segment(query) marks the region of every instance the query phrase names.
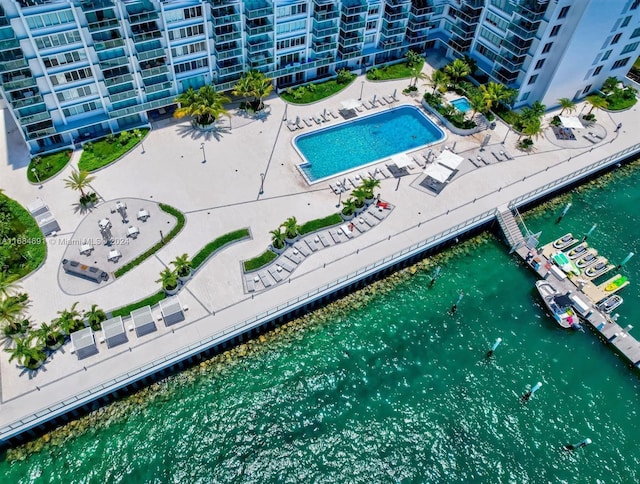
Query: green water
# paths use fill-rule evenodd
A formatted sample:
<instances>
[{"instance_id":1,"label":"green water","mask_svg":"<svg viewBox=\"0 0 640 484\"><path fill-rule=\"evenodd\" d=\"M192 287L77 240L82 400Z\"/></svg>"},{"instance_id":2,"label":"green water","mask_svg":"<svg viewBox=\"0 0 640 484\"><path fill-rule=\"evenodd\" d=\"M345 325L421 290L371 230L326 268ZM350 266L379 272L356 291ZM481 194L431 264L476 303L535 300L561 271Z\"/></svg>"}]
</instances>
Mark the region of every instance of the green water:
<instances>
[{"instance_id":1,"label":"green water","mask_svg":"<svg viewBox=\"0 0 640 484\"><path fill-rule=\"evenodd\" d=\"M462 482L579 482L628 483L640 481L638 443L640 378L592 334L560 330L543 311L533 289L534 275L507 254L504 245L486 236L438 256L442 272L433 289L428 287L432 266L422 264L287 327L171 379L46 437L5 455L0 465L3 482L325 482L329 483ZM527 219L530 229L542 231L545 242L571 231L580 236L596 221L600 225L588 240L614 263L635 249L640 232L640 174L627 169L610 180L576 192ZM623 326L640 318L640 256L634 257L622 271L633 283L622 292L626 302L619 310ZM560 451L560 445L579 442L588 436L594 443L571 453ZM520 396L539 380L544 385L526 405L520 404ZM483 357L497 337L504 339L491 361ZM574 205L559 225L553 223L568 199ZM447 314L461 289L465 294L454 316Z\"/></svg>"}]
</instances>

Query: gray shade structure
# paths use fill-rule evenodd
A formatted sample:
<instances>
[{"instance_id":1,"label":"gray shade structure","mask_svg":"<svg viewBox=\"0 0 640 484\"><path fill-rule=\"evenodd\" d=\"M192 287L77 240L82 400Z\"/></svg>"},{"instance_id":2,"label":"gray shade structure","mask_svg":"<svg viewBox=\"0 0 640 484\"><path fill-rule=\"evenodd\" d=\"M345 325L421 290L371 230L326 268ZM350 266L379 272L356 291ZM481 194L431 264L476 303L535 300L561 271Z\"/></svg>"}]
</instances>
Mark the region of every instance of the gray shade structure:
<instances>
[{"instance_id":1,"label":"gray shade structure","mask_svg":"<svg viewBox=\"0 0 640 484\"><path fill-rule=\"evenodd\" d=\"M166 326L169 326L184 320L185 318L184 311L180 302L177 297L173 297L160 301L160 307L162 316Z\"/></svg>"},{"instance_id":2,"label":"gray shade structure","mask_svg":"<svg viewBox=\"0 0 640 484\"><path fill-rule=\"evenodd\" d=\"M102 332L108 347L111 348L118 345L126 343L128 339L121 316L118 317L109 319L101 323Z\"/></svg>"},{"instance_id":3,"label":"gray shade structure","mask_svg":"<svg viewBox=\"0 0 640 484\"><path fill-rule=\"evenodd\" d=\"M152 312L150 306L145 306L147 307L140 308L131 312L131 319L137 336L139 337L148 334L157 330L157 329Z\"/></svg>"},{"instance_id":4,"label":"gray shade structure","mask_svg":"<svg viewBox=\"0 0 640 484\"><path fill-rule=\"evenodd\" d=\"M98 353L98 350L95 339L95 335L93 331L90 327L88 327L81 330L71 333L71 339L72 345L79 360Z\"/></svg>"}]
</instances>

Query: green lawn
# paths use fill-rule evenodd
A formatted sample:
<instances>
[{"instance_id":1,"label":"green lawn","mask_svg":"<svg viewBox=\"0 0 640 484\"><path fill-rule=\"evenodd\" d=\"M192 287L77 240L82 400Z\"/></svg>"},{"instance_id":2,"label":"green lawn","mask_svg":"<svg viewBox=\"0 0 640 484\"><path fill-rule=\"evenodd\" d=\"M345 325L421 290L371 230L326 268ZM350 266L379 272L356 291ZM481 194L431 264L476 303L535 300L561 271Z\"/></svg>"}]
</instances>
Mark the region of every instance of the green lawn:
<instances>
[{"instance_id":1,"label":"green lawn","mask_svg":"<svg viewBox=\"0 0 640 484\"><path fill-rule=\"evenodd\" d=\"M35 183L40 183L54 176L62 170L70 160L72 154L72 150L65 150L54 153L34 157L30 162L27 171L27 177L30 182ZM34 174L34 167L36 173Z\"/></svg>"},{"instance_id":2,"label":"green lawn","mask_svg":"<svg viewBox=\"0 0 640 484\"><path fill-rule=\"evenodd\" d=\"M45 239L36 222L26 209L14 200L0 193L0 270L11 276L22 277L37 269L44 260L47 252Z\"/></svg>"},{"instance_id":3,"label":"green lawn","mask_svg":"<svg viewBox=\"0 0 640 484\"><path fill-rule=\"evenodd\" d=\"M607 109L613 111L618 111L627 109L635 105L637 101L636 95L630 96L624 96L621 91L620 93L615 93L607 97L606 97L608 104Z\"/></svg>"},{"instance_id":4,"label":"green lawn","mask_svg":"<svg viewBox=\"0 0 640 484\"><path fill-rule=\"evenodd\" d=\"M300 226L298 232L301 236L321 229L327 227L339 224L343 221L341 216L337 213L321 219L317 219L309 221Z\"/></svg>"},{"instance_id":5,"label":"green lawn","mask_svg":"<svg viewBox=\"0 0 640 484\"><path fill-rule=\"evenodd\" d=\"M216 239L209 243L197 253L193 257L191 261L193 269L197 269L201 264L205 262L210 255L217 250L229 243L249 237L249 230L245 228L232 232L226 234Z\"/></svg>"},{"instance_id":6,"label":"green lawn","mask_svg":"<svg viewBox=\"0 0 640 484\"><path fill-rule=\"evenodd\" d=\"M141 142L149 131L149 128L142 128L138 130L142 136L136 136L129 132L130 136L123 145L121 134L108 136L93 142L88 142L84 145L82 155L78 164L79 170L93 171L103 167L115 161L125 154Z\"/></svg>"},{"instance_id":7,"label":"green lawn","mask_svg":"<svg viewBox=\"0 0 640 484\"><path fill-rule=\"evenodd\" d=\"M349 83L338 83L336 79L331 79L320 83L301 86L283 91L280 95L285 101L296 104L307 104L315 102L331 96L344 89L352 83L355 78L355 75Z\"/></svg>"},{"instance_id":8,"label":"green lawn","mask_svg":"<svg viewBox=\"0 0 640 484\"><path fill-rule=\"evenodd\" d=\"M115 271L114 275L116 278L120 277L134 268L151 256L174 238L184 226L185 222L185 217L180 211L170 206L163 204L159 204L160 208L167 213L176 217L177 221L176 225L168 234L164 235L164 240L159 242L143 253L128 263L124 265Z\"/></svg>"},{"instance_id":9,"label":"green lawn","mask_svg":"<svg viewBox=\"0 0 640 484\"><path fill-rule=\"evenodd\" d=\"M412 75L412 68L408 67L406 62L373 68L366 72L366 79L373 81L380 80L380 81L406 78L410 78ZM417 68L420 72L424 64L424 59Z\"/></svg>"},{"instance_id":10,"label":"green lawn","mask_svg":"<svg viewBox=\"0 0 640 484\"><path fill-rule=\"evenodd\" d=\"M268 249L259 256L255 258L244 261L244 268L245 272L249 272L260 268L268 264L272 261L277 258L277 254Z\"/></svg>"}]
</instances>

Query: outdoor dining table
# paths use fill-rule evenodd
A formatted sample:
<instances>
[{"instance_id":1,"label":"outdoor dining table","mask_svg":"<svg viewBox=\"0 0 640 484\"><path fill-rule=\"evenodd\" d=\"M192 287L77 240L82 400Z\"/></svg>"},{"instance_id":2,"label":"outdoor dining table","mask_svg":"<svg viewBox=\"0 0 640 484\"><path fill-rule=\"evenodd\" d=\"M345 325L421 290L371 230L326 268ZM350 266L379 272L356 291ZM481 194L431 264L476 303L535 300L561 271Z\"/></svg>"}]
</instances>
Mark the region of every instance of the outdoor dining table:
<instances>
[{"instance_id":1,"label":"outdoor dining table","mask_svg":"<svg viewBox=\"0 0 640 484\"><path fill-rule=\"evenodd\" d=\"M110 221L108 218L104 218L99 221L99 224L100 228L104 229L107 228L111 228L111 226L112 226Z\"/></svg>"},{"instance_id":2,"label":"outdoor dining table","mask_svg":"<svg viewBox=\"0 0 640 484\"><path fill-rule=\"evenodd\" d=\"M127 232L128 232L128 236L131 237L135 238L138 236L139 232L139 231L138 227L133 226L129 226Z\"/></svg>"}]
</instances>

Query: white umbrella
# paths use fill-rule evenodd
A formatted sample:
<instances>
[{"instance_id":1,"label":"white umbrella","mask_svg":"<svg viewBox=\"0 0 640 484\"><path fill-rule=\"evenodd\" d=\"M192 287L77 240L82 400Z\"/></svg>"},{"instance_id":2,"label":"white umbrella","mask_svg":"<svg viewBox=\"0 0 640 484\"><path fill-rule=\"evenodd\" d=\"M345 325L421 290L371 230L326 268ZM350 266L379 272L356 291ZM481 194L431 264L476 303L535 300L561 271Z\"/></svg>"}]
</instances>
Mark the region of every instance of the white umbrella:
<instances>
[{"instance_id":1,"label":"white umbrella","mask_svg":"<svg viewBox=\"0 0 640 484\"><path fill-rule=\"evenodd\" d=\"M445 183L451 175L452 171L446 167L437 163L435 163L428 166L424 171L427 176L440 183Z\"/></svg>"},{"instance_id":2,"label":"white umbrella","mask_svg":"<svg viewBox=\"0 0 640 484\"><path fill-rule=\"evenodd\" d=\"M392 162L397 166L395 167L402 168L407 167L413 163L413 161L410 157L403 153L399 154L392 157Z\"/></svg>"},{"instance_id":3,"label":"white umbrella","mask_svg":"<svg viewBox=\"0 0 640 484\"><path fill-rule=\"evenodd\" d=\"M325 107L323 113L323 118L326 118L327 113L327 109Z\"/></svg>"},{"instance_id":4,"label":"white umbrella","mask_svg":"<svg viewBox=\"0 0 640 484\"><path fill-rule=\"evenodd\" d=\"M377 99L377 95L375 94L374 94L372 102L373 105L375 105Z\"/></svg>"},{"instance_id":5,"label":"white umbrella","mask_svg":"<svg viewBox=\"0 0 640 484\"><path fill-rule=\"evenodd\" d=\"M397 93L397 89L394 89L392 96L395 100Z\"/></svg>"},{"instance_id":6,"label":"white umbrella","mask_svg":"<svg viewBox=\"0 0 640 484\"><path fill-rule=\"evenodd\" d=\"M440 164L445 166L450 169L453 170L457 169L458 167L464 159L464 158L460 156L455 154L448 150L443 150L436 160Z\"/></svg>"}]
</instances>

